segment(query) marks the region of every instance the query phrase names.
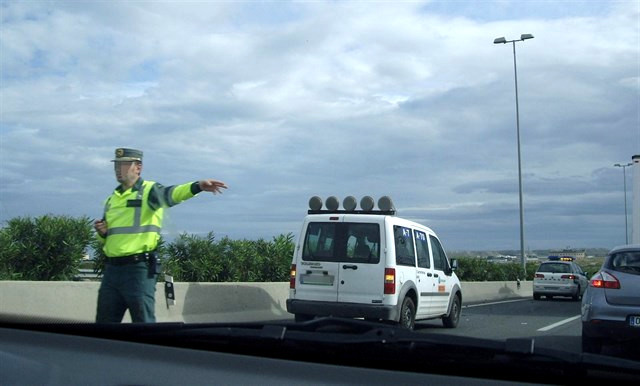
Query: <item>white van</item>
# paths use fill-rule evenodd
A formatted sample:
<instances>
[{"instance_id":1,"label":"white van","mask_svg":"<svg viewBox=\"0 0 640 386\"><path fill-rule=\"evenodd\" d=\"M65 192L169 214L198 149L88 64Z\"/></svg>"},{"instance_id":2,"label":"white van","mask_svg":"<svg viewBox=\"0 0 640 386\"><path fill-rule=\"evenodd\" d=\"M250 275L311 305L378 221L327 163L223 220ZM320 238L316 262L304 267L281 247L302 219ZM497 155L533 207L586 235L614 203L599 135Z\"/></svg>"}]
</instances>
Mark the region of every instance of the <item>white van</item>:
<instances>
[{"instance_id":1,"label":"white van","mask_svg":"<svg viewBox=\"0 0 640 386\"><path fill-rule=\"evenodd\" d=\"M396 216L391 200L386 196L378 201L378 210L373 210L373 199L367 195L361 201L361 210L355 210L356 200L351 196L344 199L343 210L338 210L339 201L333 196L327 199L327 210L322 210L322 200L316 196L310 200L310 209L304 221L294 253L291 270L289 298L287 302L287 311L295 315L295 321L303 321L318 316L334 316L398 322L404 328L413 329L416 320L441 318L445 327L453 328L457 326L461 310L462 294L460 283L454 271L457 265L455 260L450 263L436 234L428 227Z\"/></svg>"}]
</instances>

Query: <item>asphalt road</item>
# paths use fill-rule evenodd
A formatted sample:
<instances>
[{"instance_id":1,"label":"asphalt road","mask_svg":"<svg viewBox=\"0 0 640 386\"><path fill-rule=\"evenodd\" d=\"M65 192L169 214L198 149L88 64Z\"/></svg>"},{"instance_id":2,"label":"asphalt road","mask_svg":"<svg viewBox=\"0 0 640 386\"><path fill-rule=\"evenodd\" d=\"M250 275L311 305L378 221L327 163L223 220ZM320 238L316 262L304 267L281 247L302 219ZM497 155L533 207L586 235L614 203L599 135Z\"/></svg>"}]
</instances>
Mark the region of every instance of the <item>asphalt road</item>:
<instances>
[{"instance_id":1,"label":"asphalt road","mask_svg":"<svg viewBox=\"0 0 640 386\"><path fill-rule=\"evenodd\" d=\"M463 305L460 322L457 328L453 329L444 328L440 320L423 321L416 323L415 331L429 333L443 333L471 337L503 340L509 338L534 337L536 347L543 347L566 350L578 353L582 351L581 338L580 302L562 298L555 298L550 300L543 298L541 300L523 299L472 305ZM640 355L636 356L635 352L630 353L617 346L604 346L603 354L640 360Z\"/></svg>"}]
</instances>

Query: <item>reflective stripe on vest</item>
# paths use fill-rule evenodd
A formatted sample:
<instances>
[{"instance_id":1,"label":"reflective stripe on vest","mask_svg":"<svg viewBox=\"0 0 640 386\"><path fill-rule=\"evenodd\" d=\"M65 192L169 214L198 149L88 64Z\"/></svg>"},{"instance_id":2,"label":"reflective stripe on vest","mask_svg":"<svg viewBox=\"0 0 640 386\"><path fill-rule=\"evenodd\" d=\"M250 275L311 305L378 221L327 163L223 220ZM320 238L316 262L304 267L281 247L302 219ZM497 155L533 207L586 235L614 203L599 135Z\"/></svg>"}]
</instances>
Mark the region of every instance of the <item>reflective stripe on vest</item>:
<instances>
[{"instance_id":1,"label":"reflective stripe on vest","mask_svg":"<svg viewBox=\"0 0 640 386\"><path fill-rule=\"evenodd\" d=\"M146 226L140 226L122 227L108 230L107 235L128 234L134 234L150 232L155 232L159 233L161 231L160 227L153 225L148 225Z\"/></svg>"}]
</instances>

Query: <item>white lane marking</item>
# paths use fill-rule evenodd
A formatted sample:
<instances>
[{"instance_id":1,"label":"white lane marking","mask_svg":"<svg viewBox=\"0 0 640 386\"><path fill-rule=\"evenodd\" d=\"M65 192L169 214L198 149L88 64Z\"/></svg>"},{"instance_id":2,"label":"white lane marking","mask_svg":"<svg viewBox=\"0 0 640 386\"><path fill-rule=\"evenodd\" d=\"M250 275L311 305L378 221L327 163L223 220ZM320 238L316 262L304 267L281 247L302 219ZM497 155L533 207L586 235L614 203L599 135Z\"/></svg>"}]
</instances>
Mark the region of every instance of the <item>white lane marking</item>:
<instances>
[{"instance_id":1,"label":"white lane marking","mask_svg":"<svg viewBox=\"0 0 640 386\"><path fill-rule=\"evenodd\" d=\"M510 300L495 302L485 303L470 305L465 305L461 308L469 308L482 306L491 305L508 303L524 301L529 300L531 299L525 298L527 299L522 299Z\"/></svg>"},{"instance_id":2,"label":"white lane marking","mask_svg":"<svg viewBox=\"0 0 640 386\"><path fill-rule=\"evenodd\" d=\"M569 318L547 326L539 329L537 331L541 332L548 331L554 328L564 324L568 323L581 317L581 315L576 315L576 316Z\"/></svg>"}]
</instances>

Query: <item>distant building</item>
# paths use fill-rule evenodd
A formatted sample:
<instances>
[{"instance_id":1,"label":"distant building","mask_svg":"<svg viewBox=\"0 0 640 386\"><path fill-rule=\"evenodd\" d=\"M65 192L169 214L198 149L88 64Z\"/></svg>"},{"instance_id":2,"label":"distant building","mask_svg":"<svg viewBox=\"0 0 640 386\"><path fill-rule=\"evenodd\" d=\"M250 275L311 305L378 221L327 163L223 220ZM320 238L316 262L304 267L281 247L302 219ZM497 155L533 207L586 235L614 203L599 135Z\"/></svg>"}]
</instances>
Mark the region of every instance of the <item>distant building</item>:
<instances>
[{"instance_id":1,"label":"distant building","mask_svg":"<svg viewBox=\"0 0 640 386\"><path fill-rule=\"evenodd\" d=\"M550 252L550 256L567 257L572 257L575 259L581 259L586 257L586 250L582 249L575 249L565 248L567 249L557 250L553 250Z\"/></svg>"}]
</instances>

